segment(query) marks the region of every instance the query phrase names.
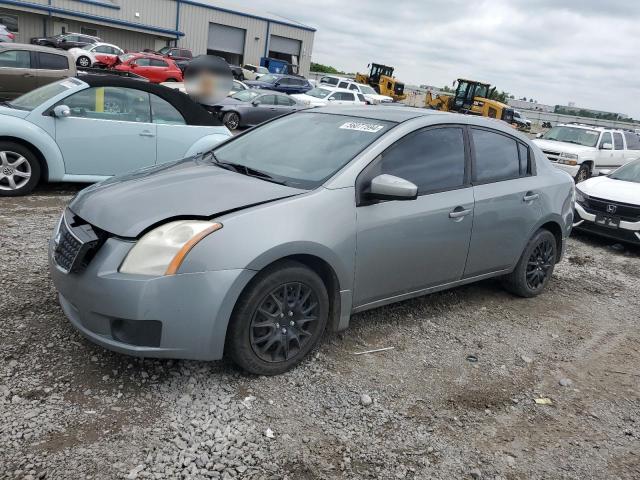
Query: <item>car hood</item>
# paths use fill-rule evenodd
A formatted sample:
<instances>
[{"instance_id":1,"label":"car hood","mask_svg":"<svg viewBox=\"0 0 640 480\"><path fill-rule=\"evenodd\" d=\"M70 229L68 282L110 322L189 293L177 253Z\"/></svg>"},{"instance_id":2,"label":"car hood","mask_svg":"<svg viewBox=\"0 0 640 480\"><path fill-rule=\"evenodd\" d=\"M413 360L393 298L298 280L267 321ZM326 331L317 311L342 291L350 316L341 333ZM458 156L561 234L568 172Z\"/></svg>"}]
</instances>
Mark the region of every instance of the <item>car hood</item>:
<instances>
[{"instance_id":1,"label":"car hood","mask_svg":"<svg viewBox=\"0 0 640 480\"><path fill-rule=\"evenodd\" d=\"M247 176L215 166L212 162L203 160L203 156L199 156L140 170L126 175L115 177L82 190L70 203L69 208L77 215L94 226L115 235L130 238L137 237L150 227L171 219L186 218L210 218L232 211L300 194L306 191Z\"/></svg>"},{"instance_id":2,"label":"car hood","mask_svg":"<svg viewBox=\"0 0 640 480\"><path fill-rule=\"evenodd\" d=\"M596 151L596 147L590 147L563 142L550 140L538 139L534 139L533 141L540 149L550 151L565 153L579 154L592 153Z\"/></svg>"},{"instance_id":3,"label":"car hood","mask_svg":"<svg viewBox=\"0 0 640 480\"><path fill-rule=\"evenodd\" d=\"M390 102L394 100L390 97L385 95L377 94L370 94L366 93L368 94L362 94L368 99L373 99L379 101L388 101Z\"/></svg>"},{"instance_id":4,"label":"car hood","mask_svg":"<svg viewBox=\"0 0 640 480\"><path fill-rule=\"evenodd\" d=\"M587 180L578 184L577 188L585 194L589 196L611 201L636 205L640 205L640 183L630 182L612 179L606 176L599 176Z\"/></svg>"},{"instance_id":5,"label":"car hood","mask_svg":"<svg viewBox=\"0 0 640 480\"><path fill-rule=\"evenodd\" d=\"M0 106L0 115L6 115L15 117L20 118L26 118L31 112L25 110L21 110L8 107Z\"/></svg>"}]
</instances>

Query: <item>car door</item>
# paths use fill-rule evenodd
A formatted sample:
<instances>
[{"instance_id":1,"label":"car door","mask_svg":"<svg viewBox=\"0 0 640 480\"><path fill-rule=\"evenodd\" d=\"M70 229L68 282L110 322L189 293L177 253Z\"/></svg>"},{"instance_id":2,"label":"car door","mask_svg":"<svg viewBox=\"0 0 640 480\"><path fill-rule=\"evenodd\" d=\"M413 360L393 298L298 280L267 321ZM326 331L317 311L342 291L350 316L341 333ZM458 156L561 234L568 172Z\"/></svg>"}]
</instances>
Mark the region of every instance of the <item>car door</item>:
<instances>
[{"instance_id":1,"label":"car door","mask_svg":"<svg viewBox=\"0 0 640 480\"><path fill-rule=\"evenodd\" d=\"M512 267L518 260L534 227L543 213L542 190L544 186L541 179L536 176L528 146L506 133L484 128L474 127L470 129L473 158L473 172L472 176L475 205L473 232L464 277L469 278Z\"/></svg>"},{"instance_id":2,"label":"car door","mask_svg":"<svg viewBox=\"0 0 640 480\"><path fill-rule=\"evenodd\" d=\"M36 82L38 86L42 86L71 75L71 71L70 58L65 54L60 54L45 52L36 52L37 59L36 74L37 78Z\"/></svg>"},{"instance_id":3,"label":"car door","mask_svg":"<svg viewBox=\"0 0 640 480\"><path fill-rule=\"evenodd\" d=\"M141 57L130 61L130 66L132 71L138 75L140 75L150 80L151 81L155 81L151 78L154 76L154 71L151 65L151 59L146 57Z\"/></svg>"},{"instance_id":4,"label":"car door","mask_svg":"<svg viewBox=\"0 0 640 480\"><path fill-rule=\"evenodd\" d=\"M276 98L278 110L278 115L286 114L294 111L298 109L298 103L291 97L284 95L277 95Z\"/></svg>"},{"instance_id":5,"label":"car door","mask_svg":"<svg viewBox=\"0 0 640 480\"><path fill-rule=\"evenodd\" d=\"M292 93L291 90L292 90L291 79L284 77L286 78L282 78L275 82L274 87L273 89L280 92L287 93Z\"/></svg>"},{"instance_id":6,"label":"car door","mask_svg":"<svg viewBox=\"0 0 640 480\"><path fill-rule=\"evenodd\" d=\"M426 128L412 133L397 141L361 173L358 179L357 191L362 191L376 175L390 174L412 182L418 186L418 196L416 200L365 202L359 199L356 211L357 223L356 273L354 295L356 307L385 299L456 281L463 276L473 221L474 200L468 174L468 157L464 127L452 125Z\"/></svg>"},{"instance_id":7,"label":"car door","mask_svg":"<svg viewBox=\"0 0 640 480\"><path fill-rule=\"evenodd\" d=\"M334 92L334 93L330 95L327 99L329 103L329 105L339 105L344 104L343 98L342 96L342 92Z\"/></svg>"},{"instance_id":8,"label":"car door","mask_svg":"<svg viewBox=\"0 0 640 480\"><path fill-rule=\"evenodd\" d=\"M611 132L607 131L602 133L598 146L597 156L595 168L610 168L615 166L614 152L613 137Z\"/></svg>"},{"instance_id":9,"label":"car door","mask_svg":"<svg viewBox=\"0 0 640 480\"><path fill-rule=\"evenodd\" d=\"M623 136L621 132L612 132L614 149L613 150L611 160L613 164L611 166L612 168L616 168L623 165L625 162L625 152Z\"/></svg>"},{"instance_id":10,"label":"car door","mask_svg":"<svg viewBox=\"0 0 640 480\"><path fill-rule=\"evenodd\" d=\"M632 132L625 132L624 134L626 143L625 158L625 163L635 160L640 159L640 135Z\"/></svg>"},{"instance_id":11,"label":"car door","mask_svg":"<svg viewBox=\"0 0 640 480\"><path fill-rule=\"evenodd\" d=\"M68 106L72 114L68 117L55 119L56 141L62 153L67 174L82 175L110 176L124 173L156 163L156 126L151 121L151 112L149 94L140 90L118 87L97 87L79 91L58 103Z\"/></svg>"},{"instance_id":12,"label":"car door","mask_svg":"<svg viewBox=\"0 0 640 480\"><path fill-rule=\"evenodd\" d=\"M32 66L32 57L29 51L21 50L5 50L0 52L0 99L13 99L25 93L34 89L38 86L37 81L37 75Z\"/></svg>"},{"instance_id":13,"label":"car door","mask_svg":"<svg viewBox=\"0 0 640 480\"><path fill-rule=\"evenodd\" d=\"M268 94L255 98L254 103L258 103L251 110L251 114L250 119L246 119L250 124L255 125L263 122L278 115L278 109L276 95L272 94Z\"/></svg>"}]
</instances>

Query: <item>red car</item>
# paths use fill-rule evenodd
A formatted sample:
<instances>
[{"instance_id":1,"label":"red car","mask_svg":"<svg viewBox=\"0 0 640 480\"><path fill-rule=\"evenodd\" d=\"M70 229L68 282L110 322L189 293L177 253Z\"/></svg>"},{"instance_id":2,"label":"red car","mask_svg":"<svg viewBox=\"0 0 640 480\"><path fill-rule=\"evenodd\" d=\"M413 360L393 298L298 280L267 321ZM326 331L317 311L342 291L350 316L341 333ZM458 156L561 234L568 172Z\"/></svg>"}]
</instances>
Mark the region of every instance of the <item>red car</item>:
<instances>
[{"instance_id":1,"label":"red car","mask_svg":"<svg viewBox=\"0 0 640 480\"><path fill-rule=\"evenodd\" d=\"M182 72L173 60L156 55L143 53L129 53L119 57L119 63L113 68L122 71L128 71L147 78L154 83L160 83L170 81L183 82Z\"/></svg>"}]
</instances>

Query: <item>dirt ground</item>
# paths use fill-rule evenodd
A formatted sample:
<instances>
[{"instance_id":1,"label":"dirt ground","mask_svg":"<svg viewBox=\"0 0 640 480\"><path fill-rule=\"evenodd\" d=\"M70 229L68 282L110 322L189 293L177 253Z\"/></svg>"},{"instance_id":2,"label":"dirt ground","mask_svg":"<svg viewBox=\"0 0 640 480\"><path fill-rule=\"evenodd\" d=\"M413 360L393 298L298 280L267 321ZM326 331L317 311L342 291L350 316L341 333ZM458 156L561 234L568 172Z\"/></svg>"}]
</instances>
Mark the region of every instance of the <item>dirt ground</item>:
<instances>
[{"instance_id":1,"label":"dirt ground","mask_svg":"<svg viewBox=\"0 0 640 480\"><path fill-rule=\"evenodd\" d=\"M64 185L42 189L28 197L0 200L0 478L113 478L426 479L478 478L495 479L640 479L640 249L575 234L547 292L534 299L518 299L503 291L493 280L355 315L349 331L327 336L315 356L293 371L275 378L247 376L230 364L136 359L109 352L84 340L68 323L59 306L47 270L47 241L62 209L79 187ZM360 356L353 353L388 346L393 350Z\"/></svg>"}]
</instances>

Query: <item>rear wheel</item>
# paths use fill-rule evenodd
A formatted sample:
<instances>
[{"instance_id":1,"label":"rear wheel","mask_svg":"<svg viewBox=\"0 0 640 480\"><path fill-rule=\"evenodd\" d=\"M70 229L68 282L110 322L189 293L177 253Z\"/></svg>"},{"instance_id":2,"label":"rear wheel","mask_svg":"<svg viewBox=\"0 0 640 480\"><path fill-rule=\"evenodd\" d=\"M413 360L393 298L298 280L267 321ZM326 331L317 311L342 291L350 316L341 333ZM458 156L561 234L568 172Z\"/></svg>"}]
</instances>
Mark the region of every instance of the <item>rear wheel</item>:
<instances>
[{"instance_id":1,"label":"rear wheel","mask_svg":"<svg viewBox=\"0 0 640 480\"><path fill-rule=\"evenodd\" d=\"M582 164L579 169L575 177L575 183L579 183L588 179L591 175L591 170L589 164Z\"/></svg>"},{"instance_id":2,"label":"rear wheel","mask_svg":"<svg viewBox=\"0 0 640 480\"><path fill-rule=\"evenodd\" d=\"M168 82L176 82L178 81L174 78L169 78L165 81Z\"/></svg>"},{"instance_id":3,"label":"rear wheel","mask_svg":"<svg viewBox=\"0 0 640 480\"><path fill-rule=\"evenodd\" d=\"M31 192L37 184L40 178L41 170L38 160L31 150L19 144L11 142L0 142L0 196L18 196L27 194Z\"/></svg>"},{"instance_id":4,"label":"rear wheel","mask_svg":"<svg viewBox=\"0 0 640 480\"><path fill-rule=\"evenodd\" d=\"M84 68L87 68L91 66L91 61L88 57L84 56L80 56L77 61L77 65Z\"/></svg>"},{"instance_id":5,"label":"rear wheel","mask_svg":"<svg viewBox=\"0 0 640 480\"><path fill-rule=\"evenodd\" d=\"M506 289L519 296L526 297L532 297L536 296L542 292L550 280L555 266L557 255L557 245L555 236L545 228L537 231L527 245L514 271L503 278L503 283Z\"/></svg>"},{"instance_id":6,"label":"rear wheel","mask_svg":"<svg viewBox=\"0 0 640 480\"><path fill-rule=\"evenodd\" d=\"M233 361L247 372L264 375L274 375L282 373L292 368L302 361L317 344L327 324L329 311L329 300L325 285L317 274L302 264L292 261L287 261L275 265L259 273L242 295L236 304L227 335L227 349Z\"/></svg>"},{"instance_id":7,"label":"rear wheel","mask_svg":"<svg viewBox=\"0 0 640 480\"><path fill-rule=\"evenodd\" d=\"M238 113L234 112L228 112L224 114L223 118L223 122L226 127L230 130L234 130L239 127L240 123L240 117Z\"/></svg>"}]
</instances>

